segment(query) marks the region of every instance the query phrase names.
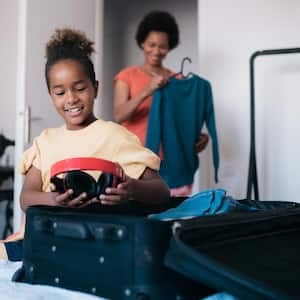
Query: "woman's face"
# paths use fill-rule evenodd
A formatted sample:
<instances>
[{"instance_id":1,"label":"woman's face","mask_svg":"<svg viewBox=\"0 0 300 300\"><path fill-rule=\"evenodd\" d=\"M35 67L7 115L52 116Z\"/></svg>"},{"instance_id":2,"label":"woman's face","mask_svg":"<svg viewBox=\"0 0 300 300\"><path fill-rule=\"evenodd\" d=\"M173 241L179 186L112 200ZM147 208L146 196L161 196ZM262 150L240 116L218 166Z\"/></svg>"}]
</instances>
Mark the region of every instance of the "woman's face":
<instances>
[{"instance_id":1,"label":"woman's face","mask_svg":"<svg viewBox=\"0 0 300 300\"><path fill-rule=\"evenodd\" d=\"M148 35L143 44L142 43L142 47L144 51L144 55L145 63L146 63L152 66L161 66L163 60L169 52L168 37L167 33L163 32L151 31Z\"/></svg>"},{"instance_id":2,"label":"woman's face","mask_svg":"<svg viewBox=\"0 0 300 300\"><path fill-rule=\"evenodd\" d=\"M77 130L85 127L95 120L95 117L93 111L94 100L97 95L97 86L95 87L85 73L81 64L75 60L67 59L59 61L52 66L49 71L49 84L50 94L54 105L58 113L61 115L65 122L67 129L72 130Z\"/></svg>"}]
</instances>

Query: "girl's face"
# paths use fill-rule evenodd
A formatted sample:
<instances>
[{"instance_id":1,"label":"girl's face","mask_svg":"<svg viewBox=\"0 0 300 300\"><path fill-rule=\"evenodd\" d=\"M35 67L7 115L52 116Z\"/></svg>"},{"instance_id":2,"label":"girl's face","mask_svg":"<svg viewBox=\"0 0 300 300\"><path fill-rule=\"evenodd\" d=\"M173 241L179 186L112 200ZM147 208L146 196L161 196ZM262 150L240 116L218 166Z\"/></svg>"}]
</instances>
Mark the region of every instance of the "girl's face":
<instances>
[{"instance_id":1,"label":"girl's face","mask_svg":"<svg viewBox=\"0 0 300 300\"><path fill-rule=\"evenodd\" d=\"M144 51L144 55L145 63L146 63L152 66L161 66L162 64L163 59L165 58L169 51L168 41L168 37L167 33L163 32L151 31L148 35L143 44L142 43L142 47Z\"/></svg>"},{"instance_id":2,"label":"girl's face","mask_svg":"<svg viewBox=\"0 0 300 300\"><path fill-rule=\"evenodd\" d=\"M93 112L94 99L96 98L98 86L94 86L85 73L81 64L75 60L70 59L66 59L57 62L49 69L49 83L50 95L57 112L61 115L65 122L67 129L72 130L76 130L84 128L96 119Z\"/></svg>"}]
</instances>

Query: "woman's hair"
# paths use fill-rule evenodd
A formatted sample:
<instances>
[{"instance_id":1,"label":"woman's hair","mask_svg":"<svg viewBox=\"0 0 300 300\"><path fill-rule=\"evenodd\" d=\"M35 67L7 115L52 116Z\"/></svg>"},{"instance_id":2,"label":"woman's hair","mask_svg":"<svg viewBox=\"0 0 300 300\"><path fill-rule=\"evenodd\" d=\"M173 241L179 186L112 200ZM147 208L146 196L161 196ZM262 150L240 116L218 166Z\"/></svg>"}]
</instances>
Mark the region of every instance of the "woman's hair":
<instances>
[{"instance_id":1,"label":"woman's hair","mask_svg":"<svg viewBox=\"0 0 300 300\"><path fill-rule=\"evenodd\" d=\"M161 11L152 11L143 17L141 21L138 26L136 34L136 40L139 47L142 48L141 46L146 39L149 33L152 31L165 32L168 36L168 42L170 50L174 49L179 43L179 29L177 23L175 19L172 15L167 12Z\"/></svg>"},{"instance_id":2,"label":"woman's hair","mask_svg":"<svg viewBox=\"0 0 300 300\"><path fill-rule=\"evenodd\" d=\"M50 90L49 83L49 72L52 66L56 63L61 60L69 59L77 61L81 64L88 78L89 78L95 87L96 83L96 78L93 64L91 60L91 55L94 51L93 42L88 39L84 33L80 31L67 28L63 28L61 29L56 29L54 33L50 38L46 46L46 58L47 60L45 68L45 74L48 91Z\"/></svg>"}]
</instances>

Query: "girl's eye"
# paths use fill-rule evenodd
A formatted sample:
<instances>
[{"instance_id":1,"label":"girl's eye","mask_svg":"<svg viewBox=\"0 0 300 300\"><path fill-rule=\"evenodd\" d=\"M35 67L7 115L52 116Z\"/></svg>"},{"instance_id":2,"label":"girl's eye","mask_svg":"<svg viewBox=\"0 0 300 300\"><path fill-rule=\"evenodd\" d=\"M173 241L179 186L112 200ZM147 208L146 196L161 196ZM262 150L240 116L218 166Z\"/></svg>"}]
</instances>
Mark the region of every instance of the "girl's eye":
<instances>
[{"instance_id":1,"label":"girl's eye","mask_svg":"<svg viewBox=\"0 0 300 300\"><path fill-rule=\"evenodd\" d=\"M76 90L80 92L85 90L87 88L85 87L76 87Z\"/></svg>"},{"instance_id":2,"label":"girl's eye","mask_svg":"<svg viewBox=\"0 0 300 300\"><path fill-rule=\"evenodd\" d=\"M55 95L60 96L64 95L64 91L54 91Z\"/></svg>"}]
</instances>

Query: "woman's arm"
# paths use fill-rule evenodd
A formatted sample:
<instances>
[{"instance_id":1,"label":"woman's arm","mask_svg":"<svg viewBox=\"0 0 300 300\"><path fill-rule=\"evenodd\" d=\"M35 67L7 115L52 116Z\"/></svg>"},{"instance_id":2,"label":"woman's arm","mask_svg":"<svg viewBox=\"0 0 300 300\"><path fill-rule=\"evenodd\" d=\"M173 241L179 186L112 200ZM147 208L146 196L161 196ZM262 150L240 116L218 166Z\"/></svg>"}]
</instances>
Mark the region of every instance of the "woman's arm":
<instances>
[{"instance_id":1,"label":"woman's arm","mask_svg":"<svg viewBox=\"0 0 300 300\"><path fill-rule=\"evenodd\" d=\"M146 168L143 174L139 179L135 179L127 177L125 181L119 184L117 188L107 188L104 194L100 195L101 203L111 205L117 204L128 201L133 200L139 201L149 205L154 204L164 203L169 200L170 194L168 187L162 179L157 172L149 168Z\"/></svg>"},{"instance_id":2,"label":"woman's arm","mask_svg":"<svg viewBox=\"0 0 300 300\"><path fill-rule=\"evenodd\" d=\"M129 97L130 93L128 84L121 80L116 80L114 88L114 118L116 122L121 123L131 118L136 109L142 102L146 100L146 98L153 94L153 93L157 88L161 87L166 84L168 78L158 75L153 75L153 76L149 84L136 95L132 98Z\"/></svg>"},{"instance_id":3,"label":"woman's arm","mask_svg":"<svg viewBox=\"0 0 300 300\"><path fill-rule=\"evenodd\" d=\"M60 194L54 191L52 192L42 192L42 183L41 172L36 168L33 165L26 174L22 190L20 196L20 204L23 211L25 211L29 206L36 205L60 206L69 207L81 207L91 204L92 200L87 201L82 204L86 197L85 193L73 199L70 198L73 192L72 190L68 190L64 193Z\"/></svg>"}]
</instances>

